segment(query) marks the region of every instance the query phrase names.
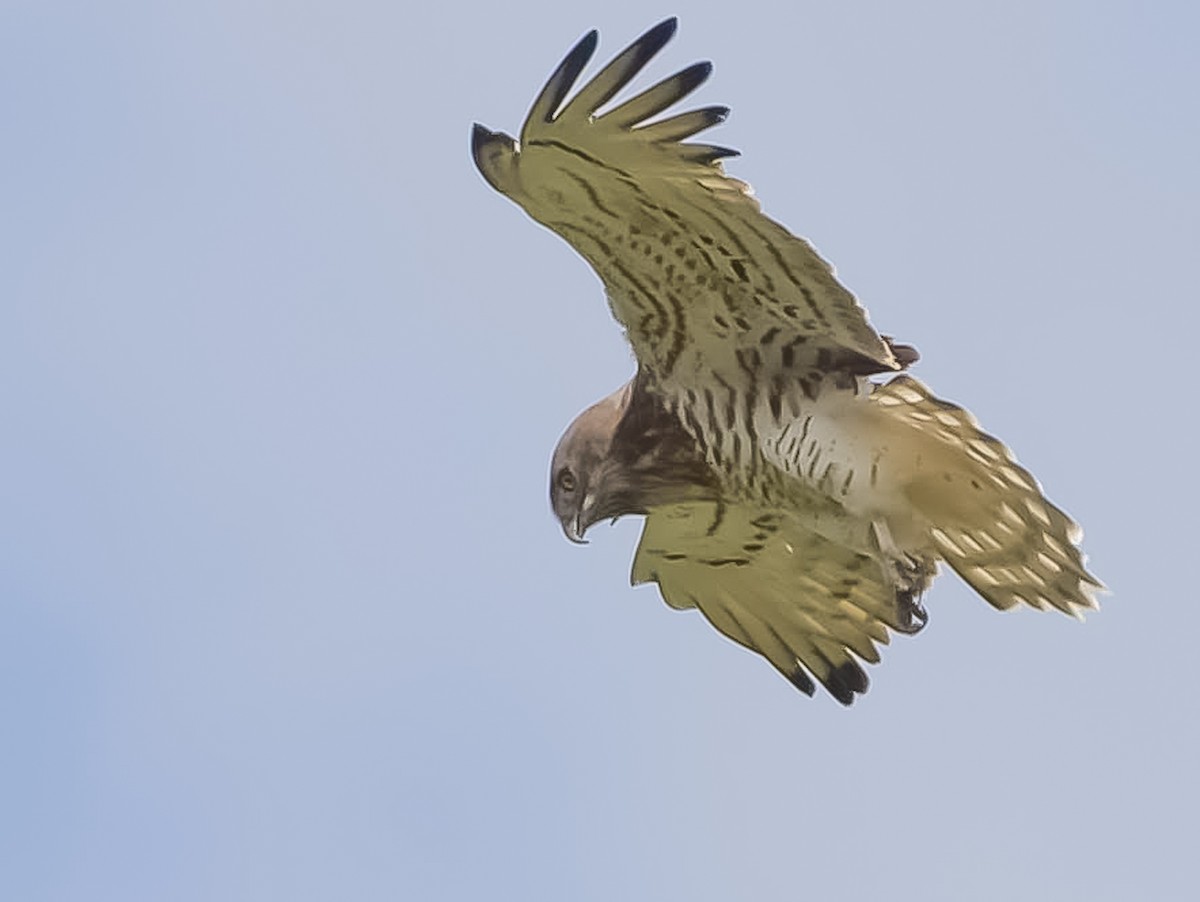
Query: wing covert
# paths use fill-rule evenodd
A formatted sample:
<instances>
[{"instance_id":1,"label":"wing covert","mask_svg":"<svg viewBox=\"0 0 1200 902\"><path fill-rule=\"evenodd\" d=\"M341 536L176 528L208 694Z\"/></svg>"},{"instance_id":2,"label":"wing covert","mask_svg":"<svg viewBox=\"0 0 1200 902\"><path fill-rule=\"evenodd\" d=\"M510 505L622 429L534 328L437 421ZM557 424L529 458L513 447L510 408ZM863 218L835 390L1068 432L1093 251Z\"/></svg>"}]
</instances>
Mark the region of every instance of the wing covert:
<instances>
[{"instance_id":1,"label":"wing covert","mask_svg":"<svg viewBox=\"0 0 1200 902\"><path fill-rule=\"evenodd\" d=\"M693 351L712 369L734 366L731 350L758 348L766 334L793 357L827 361L851 358L857 367L880 372L899 368L893 354L867 321L866 312L809 243L764 215L746 183L725 175L720 160L737 152L717 145L685 141L726 119L728 107L707 106L655 120L698 88L712 71L708 62L694 64L604 111L675 33L676 21L668 18L631 44L570 98L566 97L596 48L595 31L585 36L559 65L535 101L514 147L511 169L502 171L475 155L488 181L568 242L589 261L606 286L614 314L625 328L639 360L665 377Z\"/></svg>"}]
</instances>

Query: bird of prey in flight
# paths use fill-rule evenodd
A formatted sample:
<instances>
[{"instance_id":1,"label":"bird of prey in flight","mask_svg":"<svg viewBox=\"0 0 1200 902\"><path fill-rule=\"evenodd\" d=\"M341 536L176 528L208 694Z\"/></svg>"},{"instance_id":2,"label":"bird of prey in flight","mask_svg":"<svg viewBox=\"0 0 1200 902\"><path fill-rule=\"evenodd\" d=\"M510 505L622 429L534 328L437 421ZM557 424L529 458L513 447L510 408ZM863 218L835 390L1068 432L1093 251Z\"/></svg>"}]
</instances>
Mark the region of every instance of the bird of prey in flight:
<instances>
[{"instance_id":1,"label":"bird of prey in flight","mask_svg":"<svg viewBox=\"0 0 1200 902\"><path fill-rule=\"evenodd\" d=\"M725 174L721 161L735 151L685 140L725 120L729 109L713 105L660 117L708 78L712 64L697 63L618 103L613 100L676 32L671 18L642 35L567 99L598 43L595 30L584 36L555 70L533 104L518 139L475 125L472 143L475 163L488 183L570 244L595 270L637 359L637 373L628 384L583 412L567 429L553 456L550 501L568 539L579 542L594 522L633 513L646 516L633 567L633 583L655 582L670 607L698 609L721 633L761 655L809 696L819 681L843 705L868 688L861 662L876 663L890 632L915 633L927 622L921 598L943 560L988 602L1001 610L1024 605L1076 615L1094 606L1101 584L1085 569L1078 526L1043 495L1035 478L963 408L938 398L905 371L918 355L874 331L864 310L811 245L764 215L745 184Z\"/></svg>"}]
</instances>

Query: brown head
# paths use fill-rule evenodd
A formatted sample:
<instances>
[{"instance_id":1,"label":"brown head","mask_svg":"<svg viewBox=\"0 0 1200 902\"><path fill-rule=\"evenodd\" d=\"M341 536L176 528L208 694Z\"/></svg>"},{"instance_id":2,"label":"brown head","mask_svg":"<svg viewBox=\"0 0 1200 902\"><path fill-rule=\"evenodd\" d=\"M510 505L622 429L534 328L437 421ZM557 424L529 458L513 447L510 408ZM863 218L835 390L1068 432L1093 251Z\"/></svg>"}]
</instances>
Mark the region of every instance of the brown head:
<instances>
[{"instance_id":1,"label":"brown head","mask_svg":"<svg viewBox=\"0 0 1200 902\"><path fill-rule=\"evenodd\" d=\"M568 540L582 544L587 529L596 522L631 514L647 514L652 507L692 500L717 500L717 481L690 436L662 406L655 395L645 389L641 379L636 378L611 395L588 408L573 421L559 441L551 461L550 502Z\"/></svg>"}]
</instances>

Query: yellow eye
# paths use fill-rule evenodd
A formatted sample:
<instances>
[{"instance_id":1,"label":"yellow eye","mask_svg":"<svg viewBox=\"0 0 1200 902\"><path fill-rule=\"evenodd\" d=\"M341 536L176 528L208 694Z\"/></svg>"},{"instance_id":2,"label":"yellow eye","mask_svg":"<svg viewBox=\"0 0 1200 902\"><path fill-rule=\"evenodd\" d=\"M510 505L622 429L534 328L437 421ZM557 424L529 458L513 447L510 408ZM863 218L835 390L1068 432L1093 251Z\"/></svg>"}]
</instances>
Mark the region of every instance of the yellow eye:
<instances>
[{"instance_id":1,"label":"yellow eye","mask_svg":"<svg viewBox=\"0 0 1200 902\"><path fill-rule=\"evenodd\" d=\"M576 487L576 480L572 472L567 468L562 468L556 476L556 482L560 490L567 493L573 492Z\"/></svg>"}]
</instances>

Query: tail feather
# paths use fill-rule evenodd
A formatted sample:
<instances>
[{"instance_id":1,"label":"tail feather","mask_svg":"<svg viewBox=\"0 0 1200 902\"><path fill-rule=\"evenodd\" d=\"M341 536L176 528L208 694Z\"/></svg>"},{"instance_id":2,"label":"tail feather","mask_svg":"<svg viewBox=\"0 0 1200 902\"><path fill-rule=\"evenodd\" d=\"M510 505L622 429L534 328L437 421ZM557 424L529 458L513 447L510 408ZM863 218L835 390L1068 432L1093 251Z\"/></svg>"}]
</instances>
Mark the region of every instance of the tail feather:
<instances>
[{"instance_id":1,"label":"tail feather","mask_svg":"<svg viewBox=\"0 0 1200 902\"><path fill-rule=\"evenodd\" d=\"M933 396L921 382L903 374L876 389L871 399L915 430L924 440L933 439L931 459L938 463L920 472L905 489L910 501L928 518L932 540L947 563L989 603L1003 610L1023 603L1040 609L1054 608L1074 616L1098 606L1096 596L1105 587L1086 570L1085 558L1078 546L1083 534L1077 524L1046 498L1033 475L1017 463L1012 453L1001 441L982 431L974 417L962 408Z\"/></svg>"}]
</instances>

